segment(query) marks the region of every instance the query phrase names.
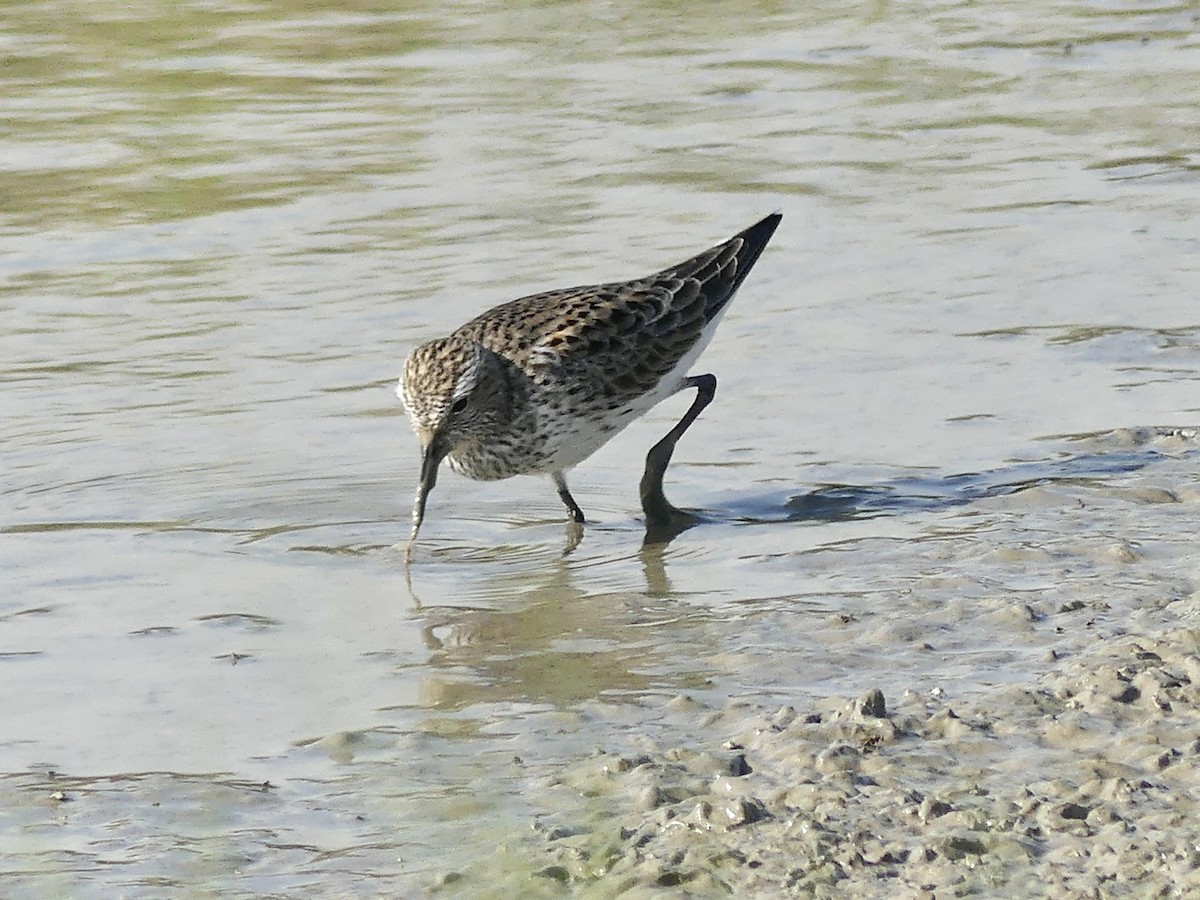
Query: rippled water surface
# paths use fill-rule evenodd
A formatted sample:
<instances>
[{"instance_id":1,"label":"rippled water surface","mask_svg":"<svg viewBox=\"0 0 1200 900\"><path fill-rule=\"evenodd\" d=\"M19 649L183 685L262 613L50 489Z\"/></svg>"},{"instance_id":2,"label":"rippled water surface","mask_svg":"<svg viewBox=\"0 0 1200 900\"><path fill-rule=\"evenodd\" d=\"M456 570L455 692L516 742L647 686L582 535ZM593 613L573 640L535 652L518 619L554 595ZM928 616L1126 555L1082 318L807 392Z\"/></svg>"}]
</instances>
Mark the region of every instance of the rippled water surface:
<instances>
[{"instance_id":1,"label":"rippled water surface","mask_svg":"<svg viewBox=\"0 0 1200 900\"><path fill-rule=\"evenodd\" d=\"M654 4L409 5L390 13L371 4L8 4L0 23L5 88L0 98L0 666L0 871L13 890L35 896L210 888L226 895L416 890L491 849L543 812L527 783L597 747L623 745L649 729L702 730L662 716L675 694L797 701L879 685L968 693L1024 676L1047 647L974 606L1086 593L1115 575L1101 550L1130 541L1161 548L1162 580L1187 586L1198 575L1180 542L1195 508L1144 502L1078 536L1059 531L1074 501L1056 499L1055 484L1090 485L1117 505L1165 463L1187 467L1195 442L1120 429L1194 423L1200 403L1200 26L1194 4ZM572 490L594 523L572 553L553 487L533 478L482 485L444 474L407 579L402 552L418 451L392 390L406 351L498 302L533 290L646 274L723 239L776 208L784 222L699 365L721 379L717 399L679 446L667 493L709 519L666 544L644 546L635 486L645 451L687 407L671 399L574 473Z\"/></svg>"}]
</instances>

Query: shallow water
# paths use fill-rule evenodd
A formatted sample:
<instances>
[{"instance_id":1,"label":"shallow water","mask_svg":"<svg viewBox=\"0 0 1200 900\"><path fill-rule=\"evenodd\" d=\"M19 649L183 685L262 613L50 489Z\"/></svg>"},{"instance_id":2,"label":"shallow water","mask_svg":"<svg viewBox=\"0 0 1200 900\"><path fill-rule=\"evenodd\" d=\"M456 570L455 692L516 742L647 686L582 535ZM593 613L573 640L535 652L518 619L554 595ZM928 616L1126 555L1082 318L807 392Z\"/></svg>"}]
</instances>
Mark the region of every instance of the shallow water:
<instances>
[{"instance_id":1,"label":"shallow water","mask_svg":"<svg viewBox=\"0 0 1200 900\"><path fill-rule=\"evenodd\" d=\"M1194 423L1200 358L1200 239L1195 228L1200 169L1200 58L1194 7L1097 4L745 5L486 9L470 4L320 10L304 4L131 6L44 3L7 8L0 29L6 84L0 145L0 492L0 669L0 869L14 893L94 895L176 888L234 894L399 890L477 858L546 810L532 783L598 746L626 746L646 732L698 734L661 710L676 693L797 703L881 684L972 693L1025 677L1051 645L1017 626L997 642L1006 608L1092 594L1114 576L1103 549L1129 541L1161 550L1162 571L1122 576L1194 591L1178 537L1195 521L1190 503L1133 502L1098 535L1059 535L1076 502L1054 485L1088 483L1117 505L1194 452L1191 439L1107 433L1135 425ZM406 351L495 303L532 290L645 274L723 239L774 208L785 220L700 364L721 379L716 401L679 446L666 493L708 519L666 545L644 546L635 489L644 452L687 406L668 401L573 473L572 490L594 523L572 553L552 486L530 478L485 485L442 476L408 580L400 551L416 476L416 445L391 390ZM852 627L885 609L889 623Z\"/></svg>"}]
</instances>

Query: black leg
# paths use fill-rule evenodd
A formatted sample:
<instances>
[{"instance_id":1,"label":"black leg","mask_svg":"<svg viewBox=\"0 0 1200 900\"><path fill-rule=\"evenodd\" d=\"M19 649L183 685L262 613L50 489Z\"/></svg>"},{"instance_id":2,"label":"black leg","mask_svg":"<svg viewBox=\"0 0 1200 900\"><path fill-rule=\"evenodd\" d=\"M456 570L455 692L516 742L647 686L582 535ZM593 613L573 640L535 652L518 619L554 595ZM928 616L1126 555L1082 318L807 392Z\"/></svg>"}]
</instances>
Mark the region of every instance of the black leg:
<instances>
[{"instance_id":1,"label":"black leg","mask_svg":"<svg viewBox=\"0 0 1200 900\"><path fill-rule=\"evenodd\" d=\"M670 504L663 493L663 479L677 442L687 429L714 398L717 381L713 374L687 377L685 387L697 387L697 394L691 406L680 420L647 454L645 470L640 485L640 494L648 528L658 528L676 522L681 517L693 518L682 512Z\"/></svg>"},{"instance_id":2,"label":"black leg","mask_svg":"<svg viewBox=\"0 0 1200 900\"><path fill-rule=\"evenodd\" d=\"M567 508L571 518L575 523L584 524L585 520L584 514L572 496L568 488L565 477L561 471L557 471L551 474L557 489L558 495Z\"/></svg>"}]
</instances>

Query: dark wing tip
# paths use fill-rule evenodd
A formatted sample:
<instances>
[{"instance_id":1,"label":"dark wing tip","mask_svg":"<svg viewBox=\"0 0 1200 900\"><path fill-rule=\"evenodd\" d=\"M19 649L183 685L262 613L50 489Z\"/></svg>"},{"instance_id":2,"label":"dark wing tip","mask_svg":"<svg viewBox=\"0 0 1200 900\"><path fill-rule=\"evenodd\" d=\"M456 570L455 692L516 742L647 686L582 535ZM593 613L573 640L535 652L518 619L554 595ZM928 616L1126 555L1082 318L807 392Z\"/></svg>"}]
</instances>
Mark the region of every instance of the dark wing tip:
<instances>
[{"instance_id":1,"label":"dark wing tip","mask_svg":"<svg viewBox=\"0 0 1200 900\"><path fill-rule=\"evenodd\" d=\"M735 235L733 239L742 239L746 245L758 248L756 256L767 244L782 220L782 213L775 212L768 215L740 233Z\"/></svg>"},{"instance_id":2,"label":"dark wing tip","mask_svg":"<svg viewBox=\"0 0 1200 900\"><path fill-rule=\"evenodd\" d=\"M694 279L700 283L704 299L706 319L711 320L727 305L761 255L782 219L782 214L776 211L722 243L684 262L658 273L658 278Z\"/></svg>"},{"instance_id":3,"label":"dark wing tip","mask_svg":"<svg viewBox=\"0 0 1200 900\"><path fill-rule=\"evenodd\" d=\"M765 217L758 222L736 235L730 241L741 239L742 245L736 253L737 271L729 292L731 296L741 284L767 245L781 221L783 213L775 212Z\"/></svg>"}]
</instances>

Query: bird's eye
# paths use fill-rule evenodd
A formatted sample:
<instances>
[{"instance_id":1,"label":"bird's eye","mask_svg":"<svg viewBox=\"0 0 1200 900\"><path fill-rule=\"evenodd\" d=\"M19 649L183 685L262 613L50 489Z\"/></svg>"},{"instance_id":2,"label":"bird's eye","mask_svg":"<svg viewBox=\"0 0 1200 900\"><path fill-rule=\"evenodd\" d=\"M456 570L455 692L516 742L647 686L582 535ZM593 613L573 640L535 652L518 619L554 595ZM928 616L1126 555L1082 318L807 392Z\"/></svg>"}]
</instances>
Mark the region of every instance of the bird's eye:
<instances>
[{"instance_id":1,"label":"bird's eye","mask_svg":"<svg viewBox=\"0 0 1200 900\"><path fill-rule=\"evenodd\" d=\"M462 412L466 407L468 403L468 397L461 397L453 402L450 408L451 412L455 414Z\"/></svg>"}]
</instances>

